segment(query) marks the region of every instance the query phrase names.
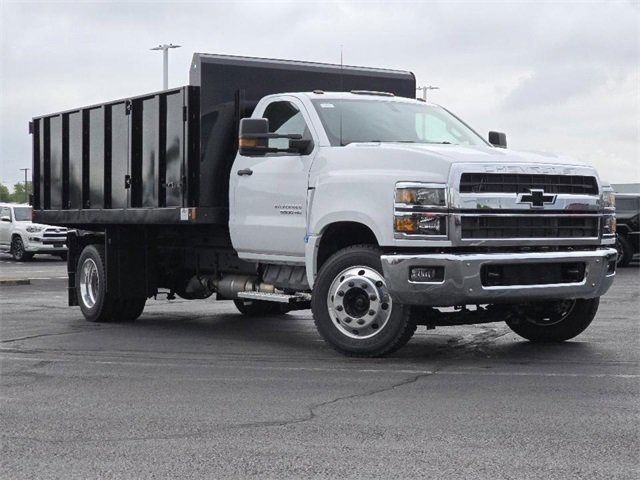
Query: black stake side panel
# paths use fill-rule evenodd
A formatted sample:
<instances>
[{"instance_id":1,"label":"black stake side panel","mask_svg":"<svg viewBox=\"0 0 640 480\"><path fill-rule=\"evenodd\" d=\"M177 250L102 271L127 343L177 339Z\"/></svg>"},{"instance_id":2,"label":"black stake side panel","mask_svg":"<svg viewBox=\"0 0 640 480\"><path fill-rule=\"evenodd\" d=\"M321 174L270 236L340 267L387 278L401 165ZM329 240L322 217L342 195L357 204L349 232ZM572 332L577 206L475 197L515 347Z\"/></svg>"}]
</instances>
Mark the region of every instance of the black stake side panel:
<instances>
[{"instance_id":1,"label":"black stake side panel","mask_svg":"<svg viewBox=\"0 0 640 480\"><path fill-rule=\"evenodd\" d=\"M94 225L131 224L225 223L228 217L228 189L230 169L237 152L237 133L240 119L250 115L260 99L268 94L317 90L334 91L371 90L391 92L398 96L415 98L416 79L411 72L302 62L216 55L194 54L190 77L190 86L114 101L35 118L33 122L33 160L34 218L39 222L89 229Z\"/></svg>"},{"instance_id":2,"label":"black stake side panel","mask_svg":"<svg viewBox=\"0 0 640 480\"><path fill-rule=\"evenodd\" d=\"M138 222L160 224L184 222L184 213L181 221L181 208L195 206L197 198L197 186L190 187L187 179L197 180L199 149L187 146L188 139L198 145L199 108L197 86L169 90L39 117L33 120L33 149L34 219L44 223L73 226L99 224L125 224ZM226 211L203 210L197 222L213 223L224 222ZM195 213L191 212L189 221L195 222Z\"/></svg>"},{"instance_id":3,"label":"black stake side panel","mask_svg":"<svg viewBox=\"0 0 640 480\"><path fill-rule=\"evenodd\" d=\"M315 90L336 91L368 90L389 92L402 97L415 98L416 92L415 76L411 72L306 62L196 53L193 57L190 74L190 85L200 86L200 144L201 158L199 176L199 206L228 208L228 180L232 164L237 152L237 138L239 119L251 115L258 101L266 95L290 92L307 92Z\"/></svg>"}]
</instances>

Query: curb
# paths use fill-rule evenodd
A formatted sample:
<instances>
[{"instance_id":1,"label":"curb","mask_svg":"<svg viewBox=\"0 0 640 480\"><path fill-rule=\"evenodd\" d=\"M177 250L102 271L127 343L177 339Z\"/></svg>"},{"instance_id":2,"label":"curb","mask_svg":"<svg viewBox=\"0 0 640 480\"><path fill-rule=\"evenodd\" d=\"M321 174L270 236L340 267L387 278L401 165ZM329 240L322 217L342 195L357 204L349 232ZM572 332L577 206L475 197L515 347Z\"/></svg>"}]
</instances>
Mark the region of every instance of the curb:
<instances>
[{"instance_id":1,"label":"curb","mask_svg":"<svg viewBox=\"0 0 640 480\"><path fill-rule=\"evenodd\" d=\"M29 285L31 281L29 280L31 279L3 279L5 280L0 279L0 286L12 286L25 285Z\"/></svg>"}]
</instances>

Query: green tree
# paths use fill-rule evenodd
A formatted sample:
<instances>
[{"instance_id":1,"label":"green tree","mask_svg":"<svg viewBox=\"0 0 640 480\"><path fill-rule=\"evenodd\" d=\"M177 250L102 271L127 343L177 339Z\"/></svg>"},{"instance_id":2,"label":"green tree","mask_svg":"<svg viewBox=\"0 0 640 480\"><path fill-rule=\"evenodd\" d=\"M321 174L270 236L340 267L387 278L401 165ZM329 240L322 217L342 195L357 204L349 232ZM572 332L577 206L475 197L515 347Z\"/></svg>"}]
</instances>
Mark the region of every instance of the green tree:
<instances>
[{"instance_id":1,"label":"green tree","mask_svg":"<svg viewBox=\"0 0 640 480\"><path fill-rule=\"evenodd\" d=\"M29 180L27 183L27 194L25 197L25 187L24 183L16 183L14 186L13 192L10 197L10 201L17 203L28 203L28 195L32 193L31 183Z\"/></svg>"},{"instance_id":2,"label":"green tree","mask_svg":"<svg viewBox=\"0 0 640 480\"><path fill-rule=\"evenodd\" d=\"M8 187L3 184L0 183L0 201L3 202L9 202L11 196Z\"/></svg>"}]
</instances>

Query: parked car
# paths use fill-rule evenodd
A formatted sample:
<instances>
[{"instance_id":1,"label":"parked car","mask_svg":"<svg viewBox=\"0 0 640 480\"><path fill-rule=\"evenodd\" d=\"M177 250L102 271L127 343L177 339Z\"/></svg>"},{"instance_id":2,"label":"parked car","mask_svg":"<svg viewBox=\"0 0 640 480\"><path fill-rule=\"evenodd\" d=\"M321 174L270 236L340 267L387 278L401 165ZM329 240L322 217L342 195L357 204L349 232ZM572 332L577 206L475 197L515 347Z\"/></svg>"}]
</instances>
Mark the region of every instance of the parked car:
<instances>
[{"instance_id":1,"label":"parked car","mask_svg":"<svg viewBox=\"0 0 640 480\"><path fill-rule=\"evenodd\" d=\"M616 247L618 251L618 266L623 267L628 266L635 254L639 253L640 249L640 223L639 219L640 211L640 194L616 194L617 239L616 243Z\"/></svg>"},{"instance_id":2,"label":"parked car","mask_svg":"<svg viewBox=\"0 0 640 480\"><path fill-rule=\"evenodd\" d=\"M21 204L4 204L0 205L0 251L9 252L16 261L28 261L36 254L49 254L58 256L65 261L67 257L66 241L67 229L63 227L56 227L32 222L32 206Z\"/></svg>"}]
</instances>

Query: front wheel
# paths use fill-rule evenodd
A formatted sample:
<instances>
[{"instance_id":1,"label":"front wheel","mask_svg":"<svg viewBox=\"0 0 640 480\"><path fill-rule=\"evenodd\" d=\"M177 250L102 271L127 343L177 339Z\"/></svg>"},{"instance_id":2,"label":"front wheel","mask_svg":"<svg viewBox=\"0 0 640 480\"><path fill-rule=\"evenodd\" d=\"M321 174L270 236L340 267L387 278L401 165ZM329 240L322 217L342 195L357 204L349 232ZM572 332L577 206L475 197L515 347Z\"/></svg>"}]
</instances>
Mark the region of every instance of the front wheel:
<instances>
[{"instance_id":1,"label":"front wheel","mask_svg":"<svg viewBox=\"0 0 640 480\"><path fill-rule=\"evenodd\" d=\"M318 275L313 289L312 306L314 320L319 333L334 349L348 356L371 357L383 356L399 349L409 341L416 329L416 324L411 320L409 307L393 301L383 276L379 248L369 245L360 245L346 248L336 253L323 264Z\"/></svg>"},{"instance_id":2,"label":"front wheel","mask_svg":"<svg viewBox=\"0 0 640 480\"><path fill-rule=\"evenodd\" d=\"M599 298L592 299L581 299L541 302L537 302L519 306L515 310L506 321L507 325L516 333L522 337L533 342L562 342L575 337L581 333L589 326L596 314L599 304Z\"/></svg>"},{"instance_id":3,"label":"front wheel","mask_svg":"<svg viewBox=\"0 0 640 480\"><path fill-rule=\"evenodd\" d=\"M627 267L630 263L632 259L633 255L633 248L631 244L627 238L621 235L616 235L616 250L618 251L617 262L617 267Z\"/></svg>"},{"instance_id":4,"label":"front wheel","mask_svg":"<svg viewBox=\"0 0 640 480\"><path fill-rule=\"evenodd\" d=\"M25 251L24 244L20 236L15 236L12 241L11 246L11 253L14 260L21 262L32 260L33 254L29 253Z\"/></svg>"}]
</instances>

